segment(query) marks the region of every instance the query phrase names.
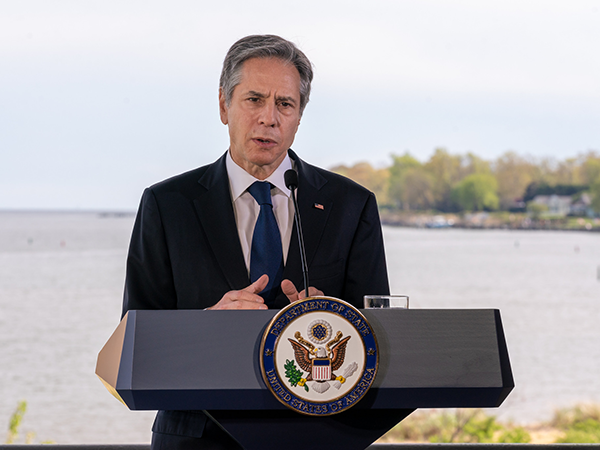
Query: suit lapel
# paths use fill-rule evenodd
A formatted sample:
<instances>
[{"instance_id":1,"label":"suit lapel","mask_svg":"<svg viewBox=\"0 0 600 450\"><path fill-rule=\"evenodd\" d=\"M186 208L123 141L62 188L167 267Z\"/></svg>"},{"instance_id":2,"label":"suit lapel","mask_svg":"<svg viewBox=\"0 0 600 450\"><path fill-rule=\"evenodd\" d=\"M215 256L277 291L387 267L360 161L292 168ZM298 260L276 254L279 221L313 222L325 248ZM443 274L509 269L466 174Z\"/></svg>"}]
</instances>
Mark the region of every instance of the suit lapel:
<instances>
[{"instance_id":1,"label":"suit lapel","mask_svg":"<svg viewBox=\"0 0 600 450\"><path fill-rule=\"evenodd\" d=\"M205 233L209 244L216 259L224 275L232 289L242 289L249 284L248 272L244 260L237 229L231 198L225 160L226 154L210 166L198 182L206 190L193 201L201 226Z\"/></svg>"},{"instance_id":2,"label":"suit lapel","mask_svg":"<svg viewBox=\"0 0 600 450\"><path fill-rule=\"evenodd\" d=\"M212 251L231 289L242 289L250 283L240 243L232 204L226 167L226 154L207 169L198 182L205 190L193 201L200 224L206 236ZM298 205L303 227L307 262L310 267L318 248L334 202L321 190L327 182L316 170L301 160L290 150L290 157L294 160L299 174ZM301 281L302 275L296 227L294 224L287 261L283 277ZM324 208L315 207L316 203Z\"/></svg>"}]
</instances>

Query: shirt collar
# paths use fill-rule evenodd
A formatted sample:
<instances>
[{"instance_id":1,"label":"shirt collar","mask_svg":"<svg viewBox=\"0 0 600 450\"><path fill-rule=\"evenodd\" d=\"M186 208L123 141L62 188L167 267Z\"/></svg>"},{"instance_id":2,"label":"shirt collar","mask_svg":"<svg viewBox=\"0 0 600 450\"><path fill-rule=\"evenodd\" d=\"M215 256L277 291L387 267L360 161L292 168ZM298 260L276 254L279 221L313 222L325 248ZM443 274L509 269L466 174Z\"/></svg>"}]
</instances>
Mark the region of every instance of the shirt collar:
<instances>
[{"instance_id":1,"label":"shirt collar","mask_svg":"<svg viewBox=\"0 0 600 450\"><path fill-rule=\"evenodd\" d=\"M250 185L259 180L248 173L234 162L229 151L227 151L226 165L233 202L246 191ZM273 173L264 181L268 181L288 197L290 196L290 190L286 187L284 179L284 173L288 170L293 168L291 158L286 154L285 158Z\"/></svg>"}]
</instances>

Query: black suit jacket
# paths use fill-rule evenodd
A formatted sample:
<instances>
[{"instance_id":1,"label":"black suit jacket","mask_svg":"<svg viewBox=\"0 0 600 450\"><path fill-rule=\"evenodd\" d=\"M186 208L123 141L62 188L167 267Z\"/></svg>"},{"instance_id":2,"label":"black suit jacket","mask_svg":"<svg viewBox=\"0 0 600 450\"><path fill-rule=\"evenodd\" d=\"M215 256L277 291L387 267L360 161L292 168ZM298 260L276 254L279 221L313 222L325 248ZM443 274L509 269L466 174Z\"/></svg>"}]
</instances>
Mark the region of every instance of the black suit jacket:
<instances>
[{"instance_id":1,"label":"black suit jacket","mask_svg":"<svg viewBox=\"0 0 600 450\"><path fill-rule=\"evenodd\" d=\"M130 309L203 309L216 304L226 292L245 288L250 282L238 235L230 193L225 154L214 163L163 181L145 190L134 226L128 255L123 314ZM311 285L323 291L325 295L342 299L358 307L362 307L364 294L389 294L389 289L381 227L375 197L371 192L346 178L303 162L290 150L289 155L295 162L299 180L297 192L298 206L302 222ZM201 435L205 415L180 412L160 412L153 430L170 434ZM304 287L297 233L293 230L283 277L291 280L300 291ZM280 308L290 303L280 291L276 299L276 307Z\"/></svg>"},{"instance_id":2,"label":"black suit jacket","mask_svg":"<svg viewBox=\"0 0 600 450\"><path fill-rule=\"evenodd\" d=\"M123 313L131 309L202 309L216 304L227 291L246 288L250 283L238 237L224 155L214 163L161 182L147 189L143 195L133 230L128 257ZM290 155L295 162L299 177L297 200L304 231L305 245L311 285L323 291L325 295L342 299L361 308L364 294L387 294L389 290L381 227L374 194L346 178L305 163L290 151ZM294 229L283 277L288 278L301 290L303 283L297 235ZM281 292L276 299L276 306L280 308L290 303Z\"/></svg>"}]
</instances>

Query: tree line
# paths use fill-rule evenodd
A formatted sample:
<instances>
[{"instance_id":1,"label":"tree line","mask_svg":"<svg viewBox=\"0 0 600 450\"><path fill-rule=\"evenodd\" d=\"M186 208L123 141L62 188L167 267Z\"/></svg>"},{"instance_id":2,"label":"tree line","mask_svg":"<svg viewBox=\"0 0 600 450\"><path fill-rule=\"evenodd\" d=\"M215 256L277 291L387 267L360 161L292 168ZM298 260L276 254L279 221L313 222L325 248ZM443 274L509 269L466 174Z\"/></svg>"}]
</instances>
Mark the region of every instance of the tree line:
<instances>
[{"instance_id":1,"label":"tree line","mask_svg":"<svg viewBox=\"0 0 600 450\"><path fill-rule=\"evenodd\" d=\"M435 210L441 212L516 210L521 209L537 195L563 195L578 196L588 192L595 213L600 213L600 154L593 150L573 158L558 160L550 157L542 158L525 157L509 150L494 160L488 161L472 153L462 154L452 154L443 148L437 148L424 164L409 153L401 155L391 154L392 164L388 167L378 169L364 161L351 166L339 165L331 169L335 172L347 176L374 192L382 208L396 208L407 211Z\"/></svg>"}]
</instances>

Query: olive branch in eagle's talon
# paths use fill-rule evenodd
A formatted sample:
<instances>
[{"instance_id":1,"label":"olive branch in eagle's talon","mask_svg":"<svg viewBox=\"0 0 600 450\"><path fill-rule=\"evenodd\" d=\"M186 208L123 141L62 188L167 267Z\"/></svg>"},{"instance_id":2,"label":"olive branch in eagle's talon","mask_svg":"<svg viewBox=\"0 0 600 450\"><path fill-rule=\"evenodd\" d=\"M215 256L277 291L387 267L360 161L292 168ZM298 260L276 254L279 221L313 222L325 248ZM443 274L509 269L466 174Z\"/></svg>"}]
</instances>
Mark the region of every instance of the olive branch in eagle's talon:
<instances>
[{"instance_id":1,"label":"olive branch in eagle's talon","mask_svg":"<svg viewBox=\"0 0 600 450\"><path fill-rule=\"evenodd\" d=\"M285 375L288 380L293 387L300 386L304 388L307 393L310 390L306 384L306 379L302 378L302 372L296 368L294 361L286 360L286 362L284 365Z\"/></svg>"}]
</instances>

